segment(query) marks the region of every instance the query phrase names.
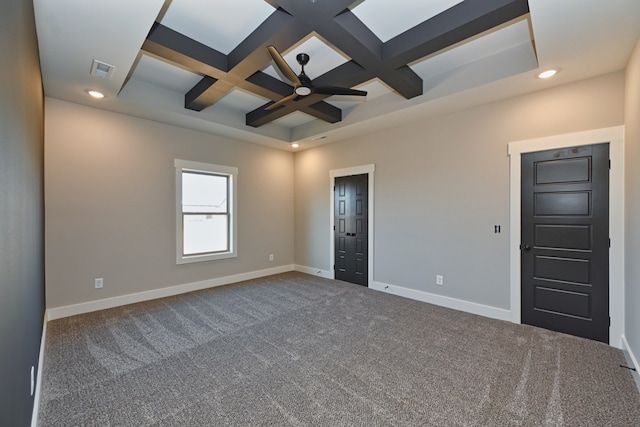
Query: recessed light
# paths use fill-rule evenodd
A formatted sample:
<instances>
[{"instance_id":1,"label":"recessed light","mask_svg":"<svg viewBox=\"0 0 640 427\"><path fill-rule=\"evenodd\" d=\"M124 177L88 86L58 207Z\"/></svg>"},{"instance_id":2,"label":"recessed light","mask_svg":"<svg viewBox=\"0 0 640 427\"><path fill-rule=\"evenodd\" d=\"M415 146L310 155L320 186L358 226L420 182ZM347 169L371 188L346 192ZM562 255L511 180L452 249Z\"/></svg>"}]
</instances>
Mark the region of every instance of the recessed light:
<instances>
[{"instance_id":1,"label":"recessed light","mask_svg":"<svg viewBox=\"0 0 640 427\"><path fill-rule=\"evenodd\" d=\"M292 143L291 146L293 148L298 148L299 146L299 144L297 143Z\"/></svg>"},{"instance_id":2,"label":"recessed light","mask_svg":"<svg viewBox=\"0 0 640 427\"><path fill-rule=\"evenodd\" d=\"M554 76L558 71L557 69L550 69L540 73L538 76L538 78L542 79L546 79Z\"/></svg>"},{"instance_id":3,"label":"recessed light","mask_svg":"<svg viewBox=\"0 0 640 427\"><path fill-rule=\"evenodd\" d=\"M87 93L91 96L97 99L105 98L104 97L105 95L101 92L93 90L87 90Z\"/></svg>"}]
</instances>

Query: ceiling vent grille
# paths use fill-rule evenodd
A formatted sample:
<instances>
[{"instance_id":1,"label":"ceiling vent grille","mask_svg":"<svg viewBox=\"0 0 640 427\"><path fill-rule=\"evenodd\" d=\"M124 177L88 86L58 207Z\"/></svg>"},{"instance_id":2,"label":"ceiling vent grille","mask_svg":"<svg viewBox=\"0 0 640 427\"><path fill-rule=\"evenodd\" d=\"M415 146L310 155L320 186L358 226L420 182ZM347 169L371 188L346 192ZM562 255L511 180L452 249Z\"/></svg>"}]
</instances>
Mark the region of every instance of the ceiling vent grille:
<instances>
[{"instance_id":1,"label":"ceiling vent grille","mask_svg":"<svg viewBox=\"0 0 640 427\"><path fill-rule=\"evenodd\" d=\"M92 63L91 68L90 75L105 79L111 79L115 67L111 65L94 59Z\"/></svg>"}]
</instances>

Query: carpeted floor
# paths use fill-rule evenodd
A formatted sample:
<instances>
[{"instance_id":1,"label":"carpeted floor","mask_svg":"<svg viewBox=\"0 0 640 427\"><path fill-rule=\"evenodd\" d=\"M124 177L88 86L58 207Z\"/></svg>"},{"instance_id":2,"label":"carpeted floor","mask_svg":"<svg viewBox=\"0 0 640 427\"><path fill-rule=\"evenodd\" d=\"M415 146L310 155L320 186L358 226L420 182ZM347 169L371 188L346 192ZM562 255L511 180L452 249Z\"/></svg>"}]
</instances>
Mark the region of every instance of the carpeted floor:
<instances>
[{"instance_id":1,"label":"carpeted floor","mask_svg":"<svg viewBox=\"0 0 640 427\"><path fill-rule=\"evenodd\" d=\"M39 421L40 426L395 426L640 426L640 396L629 371L619 366L626 363L622 352L607 345L531 327L493 320L377 292L360 286L297 273L288 273L229 286L57 320L48 324Z\"/></svg>"}]
</instances>

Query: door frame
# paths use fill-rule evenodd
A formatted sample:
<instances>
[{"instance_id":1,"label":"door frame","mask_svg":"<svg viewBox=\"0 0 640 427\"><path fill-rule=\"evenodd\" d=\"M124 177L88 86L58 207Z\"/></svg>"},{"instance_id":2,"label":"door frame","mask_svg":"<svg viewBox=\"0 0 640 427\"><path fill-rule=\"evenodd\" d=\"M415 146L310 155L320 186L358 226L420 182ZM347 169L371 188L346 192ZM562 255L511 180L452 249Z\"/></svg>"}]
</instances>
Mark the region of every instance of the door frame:
<instances>
[{"instance_id":1,"label":"door frame","mask_svg":"<svg viewBox=\"0 0 640 427\"><path fill-rule=\"evenodd\" d=\"M373 233L374 227L374 180L375 164L359 166L340 169L330 170L330 184L329 188L330 200L330 249L330 259L329 269L331 278L335 280L335 269L333 268L335 264L335 243L334 228L335 222L334 199L334 192L335 178L346 176L368 174L368 237L368 258L367 287L371 287L373 281L374 237Z\"/></svg>"},{"instance_id":2,"label":"door frame","mask_svg":"<svg viewBox=\"0 0 640 427\"><path fill-rule=\"evenodd\" d=\"M508 155L510 159L510 298L512 322L521 324L521 254L519 249L521 237L521 154L531 152L609 142L611 166L609 188L609 235L611 239L611 245L609 253L609 310L611 321L609 332L609 342L612 347L622 348L622 339L624 331L624 126L612 127L513 142L508 144Z\"/></svg>"}]
</instances>

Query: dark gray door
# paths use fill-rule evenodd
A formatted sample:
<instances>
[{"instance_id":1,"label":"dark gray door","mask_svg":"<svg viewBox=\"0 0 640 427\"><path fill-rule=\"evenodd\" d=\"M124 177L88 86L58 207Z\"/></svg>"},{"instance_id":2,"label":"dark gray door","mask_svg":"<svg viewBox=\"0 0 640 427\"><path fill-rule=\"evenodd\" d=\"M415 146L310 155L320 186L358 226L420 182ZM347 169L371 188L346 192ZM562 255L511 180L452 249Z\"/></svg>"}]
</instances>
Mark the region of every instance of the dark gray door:
<instances>
[{"instance_id":1,"label":"dark gray door","mask_svg":"<svg viewBox=\"0 0 640 427\"><path fill-rule=\"evenodd\" d=\"M522 223L521 250L522 322L532 325L608 343L609 339L609 143L531 153L522 155Z\"/></svg>"},{"instance_id":2,"label":"dark gray door","mask_svg":"<svg viewBox=\"0 0 640 427\"><path fill-rule=\"evenodd\" d=\"M335 178L334 190L334 206L335 212L334 223L335 265L335 279L346 281L368 287L368 174Z\"/></svg>"}]
</instances>

